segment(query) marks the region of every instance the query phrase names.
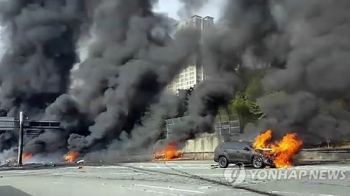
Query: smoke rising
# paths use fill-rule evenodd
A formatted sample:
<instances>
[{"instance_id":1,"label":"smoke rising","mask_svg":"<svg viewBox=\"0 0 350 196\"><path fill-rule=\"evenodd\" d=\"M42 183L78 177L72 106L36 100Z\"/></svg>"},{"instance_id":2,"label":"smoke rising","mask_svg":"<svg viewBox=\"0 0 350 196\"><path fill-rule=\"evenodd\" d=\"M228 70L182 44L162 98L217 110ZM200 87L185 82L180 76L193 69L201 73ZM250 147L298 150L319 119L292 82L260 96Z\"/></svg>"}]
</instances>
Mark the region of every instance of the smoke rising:
<instances>
[{"instance_id":1,"label":"smoke rising","mask_svg":"<svg viewBox=\"0 0 350 196\"><path fill-rule=\"evenodd\" d=\"M1 92L0 102L2 109L9 110L8 116L18 116L18 112L22 110L33 119L40 119L43 115L47 99L55 100L61 94L65 93L69 85L69 80L70 70L74 63L78 61L75 51L76 49L75 45L80 36L80 26L84 21L84 0L78 0L68 1L62 0L32 1L12 0L10 1L0 1L0 17L5 29L7 37L4 56L1 60L0 72ZM0 136L13 141L14 137L9 138L9 133Z\"/></svg>"},{"instance_id":2,"label":"smoke rising","mask_svg":"<svg viewBox=\"0 0 350 196\"><path fill-rule=\"evenodd\" d=\"M88 128L88 132L84 134L72 134L68 141L70 150L77 151L97 148L95 146L104 146L108 148L109 144L116 145L127 142L128 138L139 137L131 130L138 129L136 125L141 123L140 119L151 105L156 104L158 98L165 88L186 65L186 61L197 48L199 37L197 30L187 29L177 32L173 38L169 37L171 25L167 23L168 19L151 11L154 1L106 1L96 10L94 22L91 30L95 40L89 48L87 60L81 64L80 68L77 72L77 77L83 80L85 84L91 89L82 91L74 96L77 101L94 120L94 124ZM113 22L105 22L111 18L115 18Z\"/></svg>"},{"instance_id":3,"label":"smoke rising","mask_svg":"<svg viewBox=\"0 0 350 196\"><path fill-rule=\"evenodd\" d=\"M348 39L344 37L348 34L348 15L345 10L350 4L344 1L334 6L330 1L269 1L265 0L253 1L228 1L221 23L223 28L215 30L207 35L204 45L204 56L210 60L203 66L209 66L211 77L215 80L215 73L225 72L244 77L244 70L263 68L269 70L263 81L266 92L271 93L259 99L258 103L266 118L259 121L258 126L248 125L245 130L246 136L253 138L262 131L273 129L277 139L290 132L297 132L307 145L327 140L342 142L344 138L349 138L348 124L349 106L347 89L348 81L345 76L346 72L346 59ZM191 116L196 120L189 120L188 124L179 128L177 136L185 135L185 138L193 133L196 128L206 132L212 128L213 120L201 120L206 115L195 115L192 111ZM197 101L193 106L212 106L216 104ZM211 86L204 81L193 93L194 98L202 86ZM210 94L209 87L202 96L202 100ZM247 59L251 62L262 62L254 65L246 61ZM231 90L236 85L240 83L231 83ZM221 104L225 105L225 101L221 100ZM221 95L218 91L214 95ZM213 114L210 119L215 118ZM203 116L199 120L198 116Z\"/></svg>"},{"instance_id":4,"label":"smoke rising","mask_svg":"<svg viewBox=\"0 0 350 196\"><path fill-rule=\"evenodd\" d=\"M1 85L1 107L8 109L15 115L18 109L24 110L30 116L39 111L30 112L31 108L36 104L41 103L30 103L31 107L28 107L31 97L43 93L61 94L66 92L69 82L69 72L73 65L77 60L75 52L75 44L79 36L79 25L82 21L82 10L83 1L79 0L71 1L60 0L36 1L27 2L27 1L14 0L1 2L1 16L2 22L10 33L9 40L4 56L1 63L0 77Z\"/></svg>"},{"instance_id":5,"label":"smoke rising","mask_svg":"<svg viewBox=\"0 0 350 196\"><path fill-rule=\"evenodd\" d=\"M269 34L275 31L275 25L272 15L269 14L269 1L257 1L253 0L249 1L241 0L239 1L229 1L220 24L226 28L214 28L210 31L204 33L204 42L202 52L204 69L208 71L206 74L209 78L197 86L190 98L189 105L190 120L185 125L177 127L172 135L173 139L180 141L184 141L194 138L202 133L213 133L213 126L219 107L224 106L234 97L241 87L240 74L240 67L245 65L243 57L250 52L256 58L262 58L268 55L262 52L266 47L263 39L267 39Z\"/></svg>"},{"instance_id":6,"label":"smoke rising","mask_svg":"<svg viewBox=\"0 0 350 196\"><path fill-rule=\"evenodd\" d=\"M347 75L349 71L347 63L350 43L346 35L350 32L349 21L349 13L346 11L350 5L349 1L339 1L336 5L326 0L319 1L304 1L282 2L281 6L286 12L288 20L283 20L283 29L285 33L289 38L290 50L287 55L285 69L272 72L265 77L264 86L269 92L283 89L285 98L283 103L274 99L265 102L261 107L265 109L269 117L278 119L278 124L297 132L308 141L331 140L341 140L349 137L350 132L348 129L349 124L348 95L347 90L350 84Z\"/></svg>"},{"instance_id":7,"label":"smoke rising","mask_svg":"<svg viewBox=\"0 0 350 196\"><path fill-rule=\"evenodd\" d=\"M247 138L254 137L262 131L272 128L277 138L289 132L296 132L308 143L330 140L341 140L349 137L349 96L347 92L350 82L347 76L349 21L347 9L350 3L341 0L336 4L326 0L290 1L255 0L231 0L227 2L219 25L201 34L198 30L189 28L180 30L173 35L173 20L152 11L155 0L106 0L85 9L84 1L32 1L31 5L19 0L0 2L1 18L9 35L5 53L0 65L1 97L1 108L10 110L7 116L13 116L22 109L31 119L60 120L66 131L48 130L34 138L26 138L25 152L37 154L76 151L86 154L88 159L96 161L102 160L115 161L118 156L149 152L161 134L164 119L179 116L183 102L177 96L164 93L166 88L187 65L190 59L197 55L197 63L202 65L207 79L196 86L188 101L189 120L173 129L168 139L180 142L195 138L204 133L212 133L215 119L219 108L226 105L244 85L244 79L248 70L267 69L263 84L266 94L258 99L258 105L266 116L257 125L249 124L245 129ZM77 58L77 46L84 24L87 24L90 37L86 51L86 58L80 63ZM0 151L14 147L16 133L0 134ZM202 7L207 1L183 1L186 17ZM68 90L72 68L78 62L80 67L71 75L77 84L72 91ZM56 101L48 106L39 104L49 99ZM43 101L38 101L40 97L45 97Z\"/></svg>"}]
</instances>

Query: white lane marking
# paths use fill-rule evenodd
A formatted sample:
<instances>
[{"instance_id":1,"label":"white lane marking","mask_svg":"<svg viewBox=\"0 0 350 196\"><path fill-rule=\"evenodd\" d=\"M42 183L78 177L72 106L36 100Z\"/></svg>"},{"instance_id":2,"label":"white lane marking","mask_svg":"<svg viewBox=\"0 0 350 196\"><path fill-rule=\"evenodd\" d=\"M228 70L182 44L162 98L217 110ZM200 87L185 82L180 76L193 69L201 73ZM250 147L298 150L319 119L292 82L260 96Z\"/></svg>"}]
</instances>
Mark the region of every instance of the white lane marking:
<instances>
[{"instance_id":1,"label":"white lane marking","mask_svg":"<svg viewBox=\"0 0 350 196\"><path fill-rule=\"evenodd\" d=\"M146 189L129 188L128 188L125 189L132 190L133 190L145 192L154 193L163 195L167 195L180 196L186 196L188 195L179 194L171 193L167 192L157 191Z\"/></svg>"},{"instance_id":2,"label":"white lane marking","mask_svg":"<svg viewBox=\"0 0 350 196\"><path fill-rule=\"evenodd\" d=\"M127 166L148 166L163 165L167 165L176 166L180 165L184 167L192 166L196 167L201 166L209 167L211 165L210 163L206 164L179 164L164 162L160 162L162 163L140 163L142 164L136 163L127 163L122 165Z\"/></svg>"},{"instance_id":3,"label":"white lane marking","mask_svg":"<svg viewBox=\"0 0 350 196\"><path fill-rule=\"evenodd\" d=\"M188 174L199 176L219 176L224 178L224 175L220 173L216 174L200 174L194 173L190 173Z\"/></svg>"},{"instance_id":4,"label":"white lane marking","mask_svg":"<svg viewBox=\"0 0 350 196\"><path fill-rule=\"evenodd\" d=\"M92 170L100 169L98 170L103 169L128 169L128 167L124 166L101 166L103 167L99 166L97 167L95 166L85 166L82 168ZM69 168L72 169L76 169L77 167L73 168Z\"/></svg>"},{"instance_id":5,"label":"white lane marking","mask_svg":"<svg viewBox=\"0 0 350 196\"><path fill-rule=\"evenodd\" d=\"M108 174L115 175L141 175L138 173L119 173L113 172Z\"/></svg>"},{"instance_id":6,"label":"white lane marking","mask_svg":"<svg viewBox=\"0 0 350 196\"><path fill-rule=\"evenodd\" d=\"M169 187L154 186L150 185L136 184L134 185L136 186L148 188L160 189L174 191L185 192L194 193L203 194L206 192L201 191L189 190L185 189L181 189Z\"/></svg>"},{"instance_id":7,"label":"white lane marking","mask_svg":"<svg viewBox=\"0 0 350 196\"><path fill-rule=\"evenodd\" d=\"M286 191L270 191L270 193L283 194L299 195L305 195L305 193L290 192ZM317 194L307 193L307 195L314 196L341 196L341 195L321 194Z\"/></svg>"},{"instance_id":8,"label":"white lane marking","mask_svg":"<svg viewBox=\"0 0 350 196\"><path fill-rule=\"evenodd\" d=\"M165 167L163 166L164 167L158 166L156 167L140 167L138 168L151 169L174 169L174 167L170 166L167 167L166 165ZM209 168L193 167L181 167L181 169L187 169L196 170L194 169L203 170L208 170Z\"/></svg>"}]
</instances>

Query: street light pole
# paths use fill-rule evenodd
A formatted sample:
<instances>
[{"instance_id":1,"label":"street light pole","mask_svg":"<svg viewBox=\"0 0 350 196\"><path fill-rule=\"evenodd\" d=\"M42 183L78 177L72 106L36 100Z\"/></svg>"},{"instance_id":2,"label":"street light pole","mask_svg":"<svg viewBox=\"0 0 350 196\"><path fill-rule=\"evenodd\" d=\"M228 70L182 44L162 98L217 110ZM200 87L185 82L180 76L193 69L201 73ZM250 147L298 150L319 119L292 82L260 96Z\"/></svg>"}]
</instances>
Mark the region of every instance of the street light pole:
<instances>
[{"instance_id":1,"label":"street light pole","mask_svg":"<svg viewBox=\"0 0 350 196\"><path fill-rule=\"evenodd\" d=\"M23 134L24 136L23 125L24 123L23 122L24 118L23 120L23 113L21 110L19 118L19 134L18 151L18 165L22 165L23 164L22 162L23 146Z\"/></svg>"}]
</instances>

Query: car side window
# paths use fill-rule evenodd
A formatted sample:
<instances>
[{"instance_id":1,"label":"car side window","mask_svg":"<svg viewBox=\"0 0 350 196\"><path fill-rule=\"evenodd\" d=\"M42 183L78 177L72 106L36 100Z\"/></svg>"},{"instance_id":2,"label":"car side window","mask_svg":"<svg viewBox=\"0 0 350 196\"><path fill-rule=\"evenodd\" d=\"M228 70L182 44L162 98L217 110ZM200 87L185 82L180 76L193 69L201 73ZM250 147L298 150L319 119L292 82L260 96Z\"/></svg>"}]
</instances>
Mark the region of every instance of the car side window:
<instances>
[{"instance_id":1,"label":"car side window","mask_svg":"<svg viewBox=\"0 0 350 196\"><path fill-rule=\"evenodd\" d=\"M225 149L235 149L235 147L234 143L225 143L222 148Z\"/></svg>"},{"instance_id":2,"label":"car side window","mask_svg":"<svg viewBox=\"0 0 350 196\"><path fill-rule=\"evenodd\" d=\"M250 144L243 143L239 143L238 142L237 147L239 150L244 150L245 148L252 149L249 145Z\"/></svg>"},{"instance_id":3,"label":"car side window","mask_svg":"<svg viewBox=\"0 0 350 196\"><path fill-rule=\"evenodd\" d=\"M248 146L244 143L239 143L239 149L242 150L246 147Z\"/></svg>"},{"instance_id":4,"label":"car side window","mask_svg":"<svg viewBox=\"0 0 350 196\"><path fill-rule=\"evenodd\" d=\"M238 142L234 143L234 142L230 143L226 143L221 147L224 149L231 149L238 150L242 150L246 147L248 147L250 149L252 148L248 146L250 145L244 143Z\"/></svg>"}]
</instances>

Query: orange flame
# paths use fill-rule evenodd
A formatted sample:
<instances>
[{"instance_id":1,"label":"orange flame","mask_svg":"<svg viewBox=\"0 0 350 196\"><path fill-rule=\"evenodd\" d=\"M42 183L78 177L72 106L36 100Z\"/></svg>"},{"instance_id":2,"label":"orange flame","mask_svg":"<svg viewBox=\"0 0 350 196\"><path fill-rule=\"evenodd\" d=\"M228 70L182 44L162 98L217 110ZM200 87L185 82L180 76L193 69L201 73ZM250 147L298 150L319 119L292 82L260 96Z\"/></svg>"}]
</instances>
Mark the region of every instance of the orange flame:
<instances>
[{"instance_id":1,"label":"orange flame","mask_svg":"<svg viewBox=\"0 0 350 196\"><path fill-rule=\"evenodd\" d=\"M166 161L178 158L182 156L182 152L178 150L176 142L171 142L163 149L155 152L154 158L158 160L162 160Z\"/></svg>"},{"instance_id":2,"label":"orange flame","mask_svg":"<svg viewBox=\"0 0 350 196\"><path fill-rule=\"evenodd\" d=\"M22 156L22 160L25 161L26 161L33 157L33 154L31 153L23 153Z\"/></svg>"},{"instance_id":3,"label":"orange flame","mask_svg":"<svg viewBox=\"0 0 350 196\"><path fill-rule=\"evenodd\" d=\"M288 134L283 137L282 140L276 142L272 144L270 143L272 136L272 132L273 131L269 130L264 133L263 133L256 138L254 143L253 146L255 149L264 148L269 148L272 150L269 154L273 156L273 160L276 167L279 168L284 167L288 167L292 166L292 160L293 156L297 154L301 147L303 143L302 140L301 140L297 138L297 134L293 133Z\"/></svg>"},{"instance_id":4,"label":"orange flame","mask_svg":"<svg viewBox=\"0 0 350 196\"><path fill-rule=\"evenodd\" d=\"M68 153L68 154L64 156L65 161L71 163L75 161L79 155L79 153L77 152L72 152Z\"/></svg>"},{"instance_id":5,"label":"orange flame","mask_svg":"<svg viewBox=\"0 0 350 196\"><path fill-rule=\"evenodd\" d=\"M261 134L256 138L254 143L253 146L256 149L262 148L266 148L272 137L272 132L271 130L267 130L266 132Z\"/></svg>"}]
</instances>

